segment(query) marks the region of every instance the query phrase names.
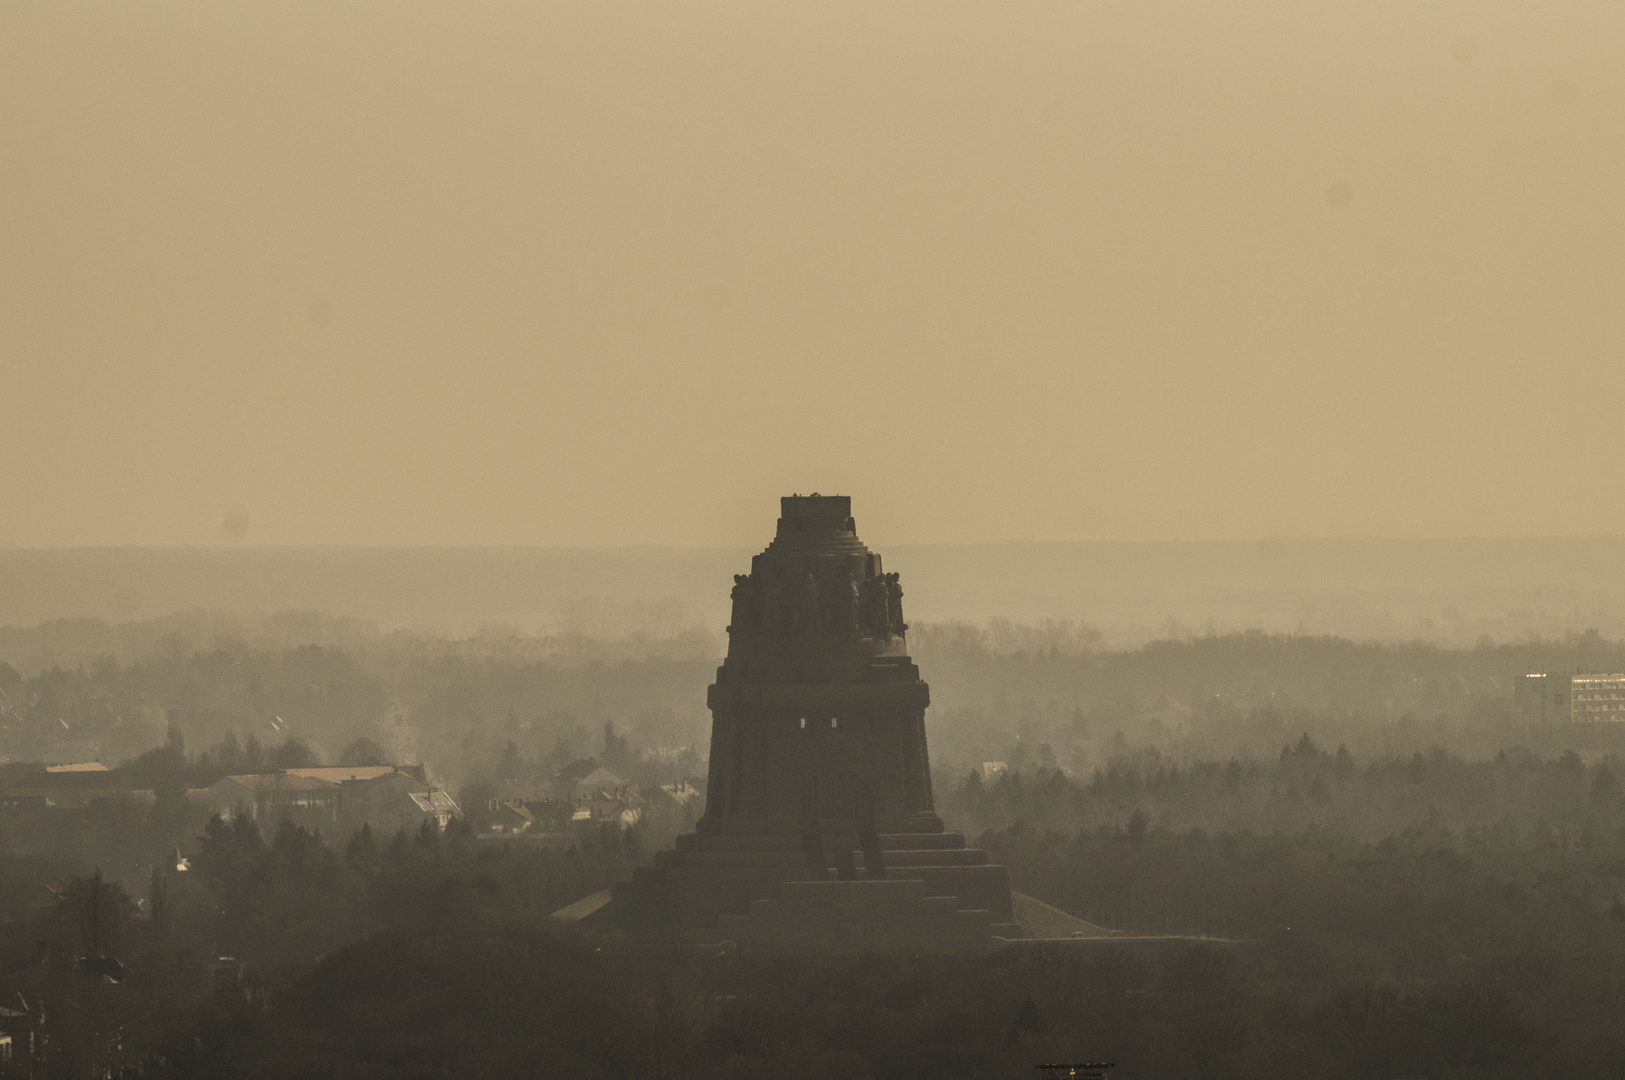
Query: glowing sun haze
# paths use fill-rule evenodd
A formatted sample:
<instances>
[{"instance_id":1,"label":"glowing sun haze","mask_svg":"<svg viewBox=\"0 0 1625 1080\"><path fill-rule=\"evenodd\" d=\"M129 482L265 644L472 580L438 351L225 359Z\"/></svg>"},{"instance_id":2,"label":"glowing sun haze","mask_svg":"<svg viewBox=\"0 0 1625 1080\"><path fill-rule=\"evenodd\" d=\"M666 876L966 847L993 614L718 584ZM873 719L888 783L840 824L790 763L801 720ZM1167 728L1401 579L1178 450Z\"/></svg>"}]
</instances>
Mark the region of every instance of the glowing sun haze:
<instances>
[{"instance_id":1,"label":"glowing sun haze","mask_svg":"<svg viewBox=\"0 0 1625 1080\"><path fill-rule=\"evenodd\" d=\"M759 544L781 493L850 493L864 536L890 543L1006 538L1219 538L1282 534L1563 535L1625 532L1620 474L1625 328L1625 3L1050 0L969 2L271 2L122 4L9 0L0 11L0 544Z\"/></svg>"}]
</instances>

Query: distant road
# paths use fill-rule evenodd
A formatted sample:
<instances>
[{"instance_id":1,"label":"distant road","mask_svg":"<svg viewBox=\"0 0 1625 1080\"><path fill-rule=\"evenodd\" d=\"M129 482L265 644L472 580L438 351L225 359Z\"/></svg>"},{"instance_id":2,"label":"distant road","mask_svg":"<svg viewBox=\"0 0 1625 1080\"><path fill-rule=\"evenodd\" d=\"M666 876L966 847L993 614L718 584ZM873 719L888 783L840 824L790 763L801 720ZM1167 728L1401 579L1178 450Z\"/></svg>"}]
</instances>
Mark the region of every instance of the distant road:
<instances>
[{"instance_id":1,"label":"distant road","mask_svg":"<svg viewBox=\"0 0 1625 1080\"><path fill-rule=\"evenodd\" d=\"M1158 636L1248 627L1469 644L1483 633L1502 640L1531 632L1551 636L1593 627L1612 637L1625 637L1625 538L1425 540L1317 539L1187 543L1010 543L892 547L878 541L888 569L901 571L911 621L1071 618L1103 629L1110 641L1128 643ZM589 549L517 548L144 548L0 551L0 626L26 626L61 618L144 619L190 609L251 612L309 610L397 625L463 633L490 623L614 632L632 625L654 632L681 623L719 629L726 621L731 575L748 569L748 550L652 548Z\"/></svg>"}]
</instances>

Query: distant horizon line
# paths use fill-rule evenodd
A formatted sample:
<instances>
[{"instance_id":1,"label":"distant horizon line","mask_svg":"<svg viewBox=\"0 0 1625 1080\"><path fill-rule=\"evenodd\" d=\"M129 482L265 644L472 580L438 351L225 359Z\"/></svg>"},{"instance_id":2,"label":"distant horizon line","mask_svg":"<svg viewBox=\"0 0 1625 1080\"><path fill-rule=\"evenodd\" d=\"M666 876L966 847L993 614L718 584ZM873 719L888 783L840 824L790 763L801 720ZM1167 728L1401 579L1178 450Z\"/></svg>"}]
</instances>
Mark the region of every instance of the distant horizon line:
<instances>
[{"instance_id":1,"label":"distant horizon line","mask_svg":"<svg viewBox=\"0 0 1625 1080\"><path fill-rule=\"evenodd\" d=\"M295 542L287 543L136 543L57 545L0 545L0 555L40 553L129 552L195 552L226 553L410 551L414 552L549 551L605 552L628 551L735 552L755 549L757 545L733 544L625 543L589 544L530 542L492 543L377 543ZM1357 542L1421 544L1474 542L1515 543L1562 543L1616 541L1625 542L1625 532L1572 535L1476 535L1410 536L1386 534L1340 534L1328 535L1282 534L1202 539L1119 539L1095 538L1060 540L1017 537L980 541L887 541L887 548L982 548L1008 546L1078 547L1091 546L1214 546L1244 544L1264 544Z\"/></svg>"}]
</instances>

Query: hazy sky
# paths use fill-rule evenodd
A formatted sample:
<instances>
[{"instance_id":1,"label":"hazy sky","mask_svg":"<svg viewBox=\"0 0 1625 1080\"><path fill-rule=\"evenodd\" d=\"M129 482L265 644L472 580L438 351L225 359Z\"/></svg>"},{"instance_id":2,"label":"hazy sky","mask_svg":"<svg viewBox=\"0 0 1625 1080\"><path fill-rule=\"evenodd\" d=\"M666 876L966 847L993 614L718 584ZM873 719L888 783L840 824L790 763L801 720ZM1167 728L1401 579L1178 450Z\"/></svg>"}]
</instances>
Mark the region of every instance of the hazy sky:
<instances>
[{"instance_id":1,"label":"hazy sky","mask_svg":"<svg viewBox=\"0 0 1625 1080\"><path fill-rule=\"evenodd\" d=\"M1557 535L1625 532L1625 205L1625 2L1423 0L844 2L364 2L98 3L10 0L0 6L0 545L247 543L761 544L787 492L851 493L862 534L876 544L1028 538L1219 538L1282 534Z\"/></svg>"}]
</instances>

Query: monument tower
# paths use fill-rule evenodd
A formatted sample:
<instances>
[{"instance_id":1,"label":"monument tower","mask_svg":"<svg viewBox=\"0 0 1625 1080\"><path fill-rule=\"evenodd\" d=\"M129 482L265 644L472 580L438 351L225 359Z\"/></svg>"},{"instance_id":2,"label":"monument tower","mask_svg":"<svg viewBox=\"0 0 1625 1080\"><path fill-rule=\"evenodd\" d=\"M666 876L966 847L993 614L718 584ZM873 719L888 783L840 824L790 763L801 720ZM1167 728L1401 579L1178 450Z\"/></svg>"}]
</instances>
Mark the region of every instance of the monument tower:
<instances>
[{"instance_id":1,"label":"monument tower","mask_svg":"<svg viewBox=\"0 0 1625 1080\"><path fill-rule=\"evenodd\" d=\"M924 718L930 691L907 654L901 582L858 538L848 496L783 497L776 537L734 584L728 653L707 696L713 719L706 808L696 830L617 890L613 906L621 915L683 933L831 944L972 944L1021 935L1013 917L1007 872L945 828L934 810Z\"/></svg>"}]
</instances>

